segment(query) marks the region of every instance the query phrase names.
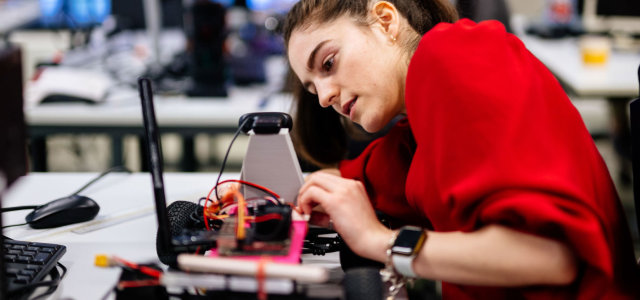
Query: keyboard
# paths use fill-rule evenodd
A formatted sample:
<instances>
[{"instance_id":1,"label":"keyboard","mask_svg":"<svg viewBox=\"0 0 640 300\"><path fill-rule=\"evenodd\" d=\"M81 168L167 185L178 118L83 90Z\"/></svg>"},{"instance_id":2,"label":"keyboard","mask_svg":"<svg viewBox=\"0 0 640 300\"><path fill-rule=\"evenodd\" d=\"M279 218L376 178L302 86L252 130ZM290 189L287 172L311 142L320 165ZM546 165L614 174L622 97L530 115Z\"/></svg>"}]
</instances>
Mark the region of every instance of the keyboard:
<instances>
[{"instance_id":1,"label":"keyboard","mask_svg":"<svg viewBox=\"0 0 640 300\"><path fill-rule=\"evenodd\" d=\"M26 291L29 295L34 289L25 289L25 291L20 291L24 286L42 281L56 265L58 261L66 251L66 247L62 245L4 239L3 250L4 260L6 267L7 291L11 294L17 293L22 294Z\"/></svg>"}]
</instances>

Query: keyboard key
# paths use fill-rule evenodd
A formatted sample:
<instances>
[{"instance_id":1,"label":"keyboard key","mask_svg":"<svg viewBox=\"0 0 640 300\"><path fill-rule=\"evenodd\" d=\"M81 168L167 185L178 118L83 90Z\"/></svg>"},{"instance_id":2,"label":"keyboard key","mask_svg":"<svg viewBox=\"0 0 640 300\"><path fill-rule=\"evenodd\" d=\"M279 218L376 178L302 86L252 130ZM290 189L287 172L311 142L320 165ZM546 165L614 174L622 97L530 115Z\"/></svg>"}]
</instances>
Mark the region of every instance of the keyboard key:
<instances>
[{"instance_id":1,"label":"keyboard key","mask_svg":"<svg viewBox=\"0 0 640 300\"><path fill-rule=\"evenodd\" d=\"M44 247L46 248L42 248L38 251L40 252L44 252L51 253L55 252L55 248Z\"/></svg>"},{"instance_id":2,"label":"keyboard key","mask_svg":"<svg viewBox=\"0 0 640 300\"><path fill-rule=\"evenodd\" d=\"M50 256L49 254L45 253L39 253L34 257L33 262L40 264L44 264L44 263Z\"/></svg>"},{"instance_id":3,"label":"keyboard key","mask_svg":"<svg viewBox=\"0 0 640 300\"><path fill-rule=\"evenodd\" d=\"M27 276L23 276L19 275L14 279L14 282L22 284L28 284L31 278Z\"/></svg>"},{"instance_id":4,"label":"keyboard key","mask_svg":"<svg viewBox=\"0 0 640 300\"><path fill-rule=\"evenodd\" d=\"M26 265L26 269L31 270L33 270L37 272L38 271L41 269L42 269L42 267L38 265Z\"/></svg>"},{"instance_id":5,"label":"keyboard key","mask_svg":"<svg viewBox=\"0 0 640 300\"><path fill-rule=\"evenodd\" d=\"M20 256L17 257L16 261L19 262L27 263L31 261L31 257L25 256L20 255Z\"/></svg>"},{"instance_id":6,"label":"keyboard key","mask_svg":"<svg viewBox=\"0 0 640 300\"><path fill-rule=\"evenodd\" d=\"M16 277L20 271L18 268L7 268L6 271L6 275L9 277Z\"/></svg>"},{"instance_id":7,"label":"keyboard key","mask_svg":"<svg viewBox=\"0 0 640 300\"><path fill-rule=\"evenodd\" d=\"M14 255L18 255L22 254L22 251L18 250L9 250L5 253Z\"/></svg>"}]
</instances>

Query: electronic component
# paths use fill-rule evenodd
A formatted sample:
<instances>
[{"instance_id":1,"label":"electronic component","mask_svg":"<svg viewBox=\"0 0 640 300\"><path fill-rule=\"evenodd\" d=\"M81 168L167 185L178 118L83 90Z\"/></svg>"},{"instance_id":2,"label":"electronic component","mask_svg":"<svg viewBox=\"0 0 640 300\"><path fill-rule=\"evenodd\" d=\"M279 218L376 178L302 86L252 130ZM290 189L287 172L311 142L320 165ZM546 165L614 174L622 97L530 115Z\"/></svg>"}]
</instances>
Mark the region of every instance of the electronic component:
<instances>
[{"instance_id":1,"label":"electronic component","mask_svg":"<svg viewBox=\"0 0 640 300\"><path fill-rule=\"evenodd\" d=\"M242 132L247 133L252 130L257 134L278 134L282 128L286 128L290 131L293 123L290 115L279 112L261 112L259 113L251 113L242 115L239 120L239 125L241 128Z\"/></svg>"}]
</instances>

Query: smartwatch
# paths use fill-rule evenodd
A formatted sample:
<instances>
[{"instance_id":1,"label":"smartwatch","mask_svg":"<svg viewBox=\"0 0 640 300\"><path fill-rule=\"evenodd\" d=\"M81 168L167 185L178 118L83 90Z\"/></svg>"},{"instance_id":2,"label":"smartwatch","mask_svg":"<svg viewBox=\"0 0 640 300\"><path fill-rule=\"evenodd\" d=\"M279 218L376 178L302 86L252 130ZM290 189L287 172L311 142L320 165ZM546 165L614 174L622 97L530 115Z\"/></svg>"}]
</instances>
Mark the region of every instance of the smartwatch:
<instances>
[{"instance_id":1,"label":"smartwatch","mask_svg":"<svg viewBox=\"0 0 640 300\"><path fill-rule=\"evenodd\" d=\"M426 233L422 228L414 226L403 226L400 230L391 248L391 256L393 265L396 271L406 277L417 277L412 268L412 263L422 247L426 239Z\"/></svg>"}]
</instances>

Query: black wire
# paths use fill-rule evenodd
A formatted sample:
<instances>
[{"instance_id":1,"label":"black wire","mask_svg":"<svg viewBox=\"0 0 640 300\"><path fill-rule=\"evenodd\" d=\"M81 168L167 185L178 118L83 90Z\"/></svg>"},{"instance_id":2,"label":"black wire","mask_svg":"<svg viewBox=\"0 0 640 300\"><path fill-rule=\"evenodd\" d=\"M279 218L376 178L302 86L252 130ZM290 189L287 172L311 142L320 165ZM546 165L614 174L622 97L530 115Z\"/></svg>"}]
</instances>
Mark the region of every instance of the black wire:
<instances>
[{"instance_id":1,"label":"black wire","mask_svg":"<svg viewBox=\"0 0 640 300\"><path fill-rule=\"evenodd\" d=\"M22 223L20 224L7 225L0 227L3 229L11 227L14 227L26 225L29 223Z\"/></svg>"},{"instance_id":2,"label":"black wire","mask_svg":"<svg viewBox=\"0 0 640 300\"><path fill-rule=\"evenodd\" d=\"M123 171L128 173L132 173L130 170L123 166L115 166L106 170L99 175L95 178L80 188L80 189L70 195L76 195L78 194L103 177L108 174L115 171Z\"/></svg>"},{"instance_id":3,"label":"black wire","mask_svg":"<svg viewBox=\"0 0 640 300\"><path fill-rule=\"evenodd\" d=\"M116 289L118 284L116 283L113 287L109 289L105 295L101 298L101 300L105 300L114 292L115 292Z\"/></svg>"},{"instance_id":4,"label":"black wire","mask_svg":"<svg viewBox=\"0 0 640 300\"><path fill-rule=\"evenodd\" d=\"M65 276L67 272L67 268L65 266L58 262L57 264L63 271L62 275L58 273L57 269L54 268L51 273L52 273L52 279L54 276L53 274L57 274L57 278L51 280L50 282L54 282L56 283L50 285L48 290L42 294L41 294L36 297L31 299L31 300L35 300L42 299L52 294L58 287L60 282Z\"/></svg>"},{"instance_id":5,"label":"black wire","mask_svg":"<svg viewBox=\"0 0 640 300\"><path fill-rule=\"evenodd\" d=\"M33 205L29 205L31 206L23 206L9 207L0 209L0 212L6 212L22 210L30 209L34 209L38 207L39 206Z\"/></svg>"},{"instance_id":6,"label":"black wire","mask_svg":"<svg viewBox=\"0 0 640 300\"><path fill-rule=\"evenodd\" d=\"M218 177L216 181L215 190L215 195L217 200L221 200L218 194L218 185L219 183L225 167L226 166L226 162L231 149L234 142L242 130L242 129L249 120L251 118L246 118L240 125L236 131L232 140L231 141L224 157Z\"/></svg>"}]
</instances>

